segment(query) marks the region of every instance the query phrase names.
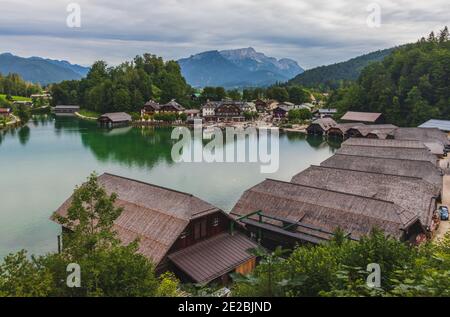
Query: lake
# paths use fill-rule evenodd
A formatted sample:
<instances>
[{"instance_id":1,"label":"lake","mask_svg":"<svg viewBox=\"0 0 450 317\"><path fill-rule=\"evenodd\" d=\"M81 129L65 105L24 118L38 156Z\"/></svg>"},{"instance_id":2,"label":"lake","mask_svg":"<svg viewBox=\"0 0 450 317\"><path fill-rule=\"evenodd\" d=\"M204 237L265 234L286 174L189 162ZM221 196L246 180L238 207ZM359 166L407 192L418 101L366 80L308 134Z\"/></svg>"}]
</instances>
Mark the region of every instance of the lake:
<instances>
[{"instance_id":1,"label":"lake","mask_svg":"<svg viewBox=\"0 0 450 317\"><path fill-rule=\"evenodd\" d=\"M289 181L293 175L313 164L318 164L332 155L339 145L339 142L327 143L320 137L306 136L299 133L282 133L279 140L280 154L280 168L275 174L261 174L259 164L253 163L174 163L171 158L171 149L176 140L171 140L171 128L123 128L108 130L99 128L95 122L84 121L73 117L65 117L39 116L32 119L27 125L23 127L0 132L0 259L11 252L26 249L32 254L42 254L57 250L57 236L61 229L48 219L53 211L70 196L76 185L81 184L94 170L99 174L107 172L191 193L229 212L243 192L267 178Z\"/></svg>"}]
</instances>

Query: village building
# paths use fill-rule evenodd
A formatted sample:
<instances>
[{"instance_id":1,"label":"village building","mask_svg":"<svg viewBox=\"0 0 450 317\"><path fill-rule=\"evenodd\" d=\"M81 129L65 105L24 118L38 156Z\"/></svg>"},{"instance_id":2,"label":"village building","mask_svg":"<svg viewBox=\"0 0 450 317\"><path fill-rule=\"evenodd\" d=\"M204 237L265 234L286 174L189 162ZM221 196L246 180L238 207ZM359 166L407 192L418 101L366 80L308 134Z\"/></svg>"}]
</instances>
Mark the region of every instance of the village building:
<instances>
[{"instance_id":1,"label":"village building","mask_svg":"<svg viewBox=\"0 0 450 317\"><path fill-rule=\"evenodd\" d=\"M208 101L201 107L202 117L205 118L206 120L210 120L214 118L215 118L215 111L218 106L219 106L220 102L214 102Z\"/></svg>"},{"instance_id":2,"label":"village building","mask_svg":"<svg viewBox=\"0 0 450 317\"><path fill-rule=\"evenodd\" d=\"M131 116L128 114L124 112L118 112L114 113L107 113L100 116L97 120L100 126L105 127L111 128L121 126L126 126L130 124L132 120Z\"/></svg>"},{"instance_id":3,"label":"village building","mask_svg":"<svg viewBox=\"0 0 450 317\"><path fill-rule=\"evenodd\" d=\"M161 105L158 103L152 100L148 100L144 105L142 110L141 111L141 116L142 116L146 115L151 116L159 112Z\"/></svg>"},{"instance_id":4,"label":"village building","mask_svg":"<svg viewBox=\"0 0 450 317\"><path fill-rule=\"evenodd\" d=\"M241 197L234 207L231 214L249 230L254 236L258 237L263 245L269 248L275 248L276 246L293 247L298 244L318 244L331 240L338 229L343 231L347 238L358 241L362 236L367 235L375 228L383 230L385 234L402 241L416 242L419 237L425 236L426 231L415 211L406 209L391 202L376 198L346 193L325 189L323 185L319 187L291 183L268 179L246 191Z\"/></svg>"},{"instance_id":5,"label":"village building","mask_svg":"<svg viewBox=\"0 0 450 317\"><path fill-rule=\"evenodd\" d=\"M265 113L270 111L269 106L267 102L261 99L258 99L254 101L255 107L257 112L260 113Z\"/></svg>"},{"instance_id":6,"label":"village building","mask_svg":"<svg viewBox=\"0 0 450 317\"><path fill-rule=\"evenodd\" d=\"M180 114L184 112L185 110L185 108L178 103L177 103L174 99L169 102L165 104L160 106L159 112L162 113L176 113Z\"/></svg>"},{"instance_id":7,"label":"village building","mask_svg":"<svg viewBox=\"0 0 450 317\"><path fill-rule=\"evenodd\" d=\"M37 99L49 100L52 99L51 94L49 93L44 93L40 94L33 94L29 97L34 101Z\"/></svg>"},{"instance_id":8,"label":"village building","mask_svg":"<svg viewBox=\"0 0 450 317\"><path fill-rule=\"evenodd\" d=\"M235 102L231 101L223 101L216 107L215 112L215 117L216 117L218 121L243 121L244 119L243 115L242 104L240 103Z\"/></svg>"},{"instance_id":9,"label":"village building","mask_svg":"<svg viewBox=\"0 0 450 317\"><path fill-rule=\"evenodd\" d=\"M317 118L325 118L329 117L330 118L334 117L337 113L337 109L331 108L322 108L315 111L314 114Z\"/></svg>"},{"instance_id":10,"label":"village building","mask_svg":"<svg viewBox=\"0 0 450 317\"><path fill-rule=\"evenodd\" d=\"M330 129L331 129L337 125L337 123L331 118L323 118L313 121L307 128L307 133L313 135L326 135Z\"/></svg>"},{"instance_id":11,"label":"village building","mask_svg":"<svg viewBox=\"0 0 450 317\"><path fill-rule=\"evenodd\" d=\"M0 108L0 116L6 117L10 115L11 111L11 109L9 108Z\"/></svg>"},{"instance_id":12,"label":"village building","mask_svg":"<svg viewBox=\"0 0 450 317\"><path fill-rule=\"evenodd\" d=\"M30 107L29 108L33 107L33 102L29 101L14 101L13 104L14 106L18 106L22 105L26 107Z\"/></svg>"},{"instance_id":13,"label":"village building","mask_svg":"<svg viewBox=\"0 0 450 317\"><path fill-rule=\"evenodd\" d=\"M200 283L204 284L212 282L226 283L229 278L228 274L234 272L249 274L255 267L256 257L248 250L256 248L258 244L247 237L229 215L218 208L192 195L131 179L109 174L103 174L98 179L99 183L108 194L117 193L116 206L124 209L121 215L115 220L113 228L117 233L119 239L125 246L139 238L139 248L138 252L144 255L154 263L158 274L168 271L174 272L183 282ZM72 198L68 198L55 212L62 217L67 214ZM70 228L64 228L65 234L70 234Z\"/></svg>"},{"instance_id":14,"label":"village building","mask_svg":"<svg viewBox=\"0 0 450 317\"><path fill-rule=\"evenodd\" d=\"M371 124L381 124L385 123L385 119L383 114L382 113L378 113L360 112L348 111L341 119L342 122L359 122Z\"/></svg>"},{"instance_id":15,"label":"village building","mask_svg":"<svg viewBox=\"0 0 450 317\"><path fill-rule=\"evenodd\" d=\"M73 114L76 112L80 111L80 106L76 105L57 105L53 108L53 112L56 114Z\"/></svg>"},{"instance_id":16,"label":"village building","mask_svg":"<svg viewBox=\"0 0 450 317\"><path fill-rule=\"evenodd\" d=\"M287 117L289 112L292 108L287 105L279 105L274 109L273 109L272 113L274 118L285 118Z\"/></svg>"}]
</instances>

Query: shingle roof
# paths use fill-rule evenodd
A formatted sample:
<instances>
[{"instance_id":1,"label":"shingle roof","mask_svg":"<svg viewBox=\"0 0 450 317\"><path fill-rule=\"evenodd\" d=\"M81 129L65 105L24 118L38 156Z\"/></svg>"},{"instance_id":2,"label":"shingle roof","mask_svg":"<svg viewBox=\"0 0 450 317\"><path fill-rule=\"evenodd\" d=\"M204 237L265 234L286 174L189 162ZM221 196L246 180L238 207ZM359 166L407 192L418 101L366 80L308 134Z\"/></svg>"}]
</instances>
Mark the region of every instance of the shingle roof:
<instances>
[{"instance_id":1,"label":"shingle roof","mask_svg":"<svg viewBox=\"0 0 450 317\"><path fill-rule=\"evenodd\" d=\"M407 148L426 149L424 143L416 140L408 140L386 139L380 139L358 138L350 138L343 142L341 146L365 146L382 147L403 148Z\"/></svg>"},{"instance_id":2,"label":"shingle roof","mask_svg":"<svg viewBox=\"0 0 450 317\"><path fill-rule=\"evenodd\" d=\"M431 153L428 149L404 148L386 147L382 147L351 145L342 146L336 153L339 154L372 157L389 158L410 160L427 161L437 165L437 157Z\"/></svg>"},{"instance_id":3,"label":"shingle roof","mask_svg":"<svg viewBox=\"0 0 450 317\"><path fill-rule=\"evenodd\" d=\"M117 112L113 113L106 113L100 116L99 119L107 118L113 122L118 122L131 121L132 119L132 117L128 114L124 112Z\"/></svg>"},{"instance_id":4,"label":"shingle roof","mask_svg":"<svg viewBox=\"0 0 450 317\"><path fill-rule=\"evenodd\" d=\"M412 140L419 140L423 142L438 142L444 145L449 145L450 143L448 138L446 134L436 128L398 128L394 133L395 139Z\"/></svg>"},{"instance_id":5,"label":"shingle roof","mask_svg":"<svg viewBox=\"0 0 450 317\"><path fill-rule=\"evenodd\" d=\"M265 214L314 226L332 232L339 227L354 238L358 238L369 233L375 227L382 229L387 234L400 239L403 235L403 230L419 219L413 211L403 209L390 202L377 199L342 193L319 188L272 180L266 180L245 192L234 207L231 213L239 215L247 215L252 212L260 210ZM257 216L252 219L258 220Z\"/></svg>"},{"instance_id":6,"label":"shingle roof","mask_svg":"<svg viewBox=\"0 0 450 317\"><path fill-rule=\"evenodd\" d=\"M376 122L382 115L383 114L379 113L359 112L348 111L341 119L341 120L346 121L369 122Z\"/></svg>"},{"instance_id":7,"label":"shingle roof","mask_svg":"<svg viewBox=\"0 0 450 317\"><path fill-rule=\"evenodd\" d=\"M419 161L413 160L381 158L365 156L345 155L336 154L328 159L321 163L321 166L370 172L405 176L418 177L423 179L433 185L439 190L442 188L442 174L440 169L435 165L427 161Z\"/></svg>"},{"instance_id":8,"label":"shingle roof","mask_svg":"<svg viewBox=\"0 0 450 317\"><path fill-rule=\"evenodd\" d=\"M97 178L99 183L104 188L108 194L115 193L119 196L115 204L123 208L123 212L115 221L114 228L123 244L127 244L138 238L140 239L139 252L152 260L157 264L161 261L172 245L186 227L190 220L205 215L219 211L216 207L194 196L154 185L110 174L104 174ZM66 215L72 199L71 197L58 208L57 213L61 215Z\"/></svg>"},{"instance_id":9,"label":"shingle roof","mask_svg":"<svg viewBox=\"0 0 450 317\"><path fill-rule=\"evenodd\" d=\"M167 257L180 269L191 277L197 283L208 283L249 260L255 257L247 250L257 248L257 244L239 232L232 235L228 233L224 233L172 254Z\"/></svg>"},{"instance_id":10,"label":"shingle roof","mask_svg":"<svg viewBox=\"0 0 450 317\"><path fill-rule=\"evenodd\" d=\"M311 167L293 177L291 182L299 184L316 187L336 191L389 201L404 209L414 211L416 215L420 217L422 224L426 226L431 226L432 217L434 212L434 203L435 197L439 196L440 192L436 187L420 178L407 176L402 176L378 173L351 170L320 166L311 166Z\"/></svg>"},{"instance_id":11,"label":"shingle roof","mask_svg":"<svg viewBox=\"0 0 450 317\"><path fill-rule=\"evenodd\" d=\"M337 123L331 118L320 118L322 119L318 119L312 122L310 126L306 129L308 129L313 126L316 125L320 126L322 130L326 132L327 131L331 128L336 126Z\"/></svg>"}]
</instances>

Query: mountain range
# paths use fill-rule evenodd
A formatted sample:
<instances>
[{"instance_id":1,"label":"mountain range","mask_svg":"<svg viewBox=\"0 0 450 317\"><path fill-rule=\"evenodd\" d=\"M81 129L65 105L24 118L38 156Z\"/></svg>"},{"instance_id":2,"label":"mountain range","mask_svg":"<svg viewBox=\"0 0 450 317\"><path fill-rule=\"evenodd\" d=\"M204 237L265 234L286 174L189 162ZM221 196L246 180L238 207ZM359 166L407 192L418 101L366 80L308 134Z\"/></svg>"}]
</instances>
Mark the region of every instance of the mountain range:
<instances>
[{"instance_id":1,"label":"mountain range","mask_svg":"<svg viewBox=\"0 0 450 317\"><path fill-rule=\"evenodd\" d=\"M10 53L0 54L0 73L5 75L9 73L18 73L24 80L43 85L60 82L64 80L76 80L85 77L89 70L88 67L72 64L67 61L62 61L49 59L45 59L40 57L33 57L27 58L16 56Z\"/></svg>"},{"instance_id":2,"label":"mountain range","mask_svg":"<svg viewBox=\"0 0 450 317\"><path fill-rule=\"evenodd\" d=\"M183 75L189 84L195 87L216 86L222 86L226 88L234 88L264 86L268 86L277 82L285 82L304 71L296 61L287 58L279 59L267 56L250 47L241 49L217 51L217 50L204 52L182 59L178 60Z\"/></svg>"}]
</instances>

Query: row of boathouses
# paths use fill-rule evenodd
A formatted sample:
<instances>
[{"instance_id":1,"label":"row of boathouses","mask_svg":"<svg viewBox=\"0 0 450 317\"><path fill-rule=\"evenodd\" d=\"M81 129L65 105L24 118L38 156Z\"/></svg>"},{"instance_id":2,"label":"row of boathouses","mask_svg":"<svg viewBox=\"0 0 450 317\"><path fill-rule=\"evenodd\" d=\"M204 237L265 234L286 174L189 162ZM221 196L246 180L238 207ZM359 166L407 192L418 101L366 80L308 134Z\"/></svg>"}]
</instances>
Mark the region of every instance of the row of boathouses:
<instances>
[{"instance_id":1,"label":"row of boathouses","mask_svg":"<svg viewBox=\"0 0 450 317\"><path fill-rule=\"evenodd\" d=\"M312 166L294 176L290 182L285 182L269 179L251 188L244 193L233 209L231 214L266 246L271 247L279 245L290 247L305 243L322 243L331 239L336 229L341 229L349 239L357 240L366 235L375 227L381 229L388 235L400 240L418 244L432 237L439 224L439 218L436 213L437 205L441 198L443 185L443 173L438 164L439 159L425 144L427 140L370 139L352 138L344 142L335 155L323 162L318 166Z\"/></svg>"},{"instance_id":2,"label":"row of boathouses","mask_svg":"<svg viewBox=\"0 0 450 317\"><path fill-rule=\"evenodd\" d=\"M442 195L443 185L443 174L438 163L438 157L427 147L425 143L447 140L430 131L418 132L401 132L410 136L415 133L417 139L379 139L351 138L345 141L340 148L332 157L293 176L290 182L267 179L244 192L230 214L192 195L116 175L104 174L97 179L108 194L117 193L116 205L123 208L123 212L115 221L114 227L123 245L139 239L139 251L155 264L157 272L172 271L185 282L204 283L216 282L226 283L231 272L246 274L254 269L257 259L251 250L261 245L269 249L281 246L289 248L304 244L320 244L331 240L338 229L342 230L347 238L356 241L376 228L383 230L387 235L405 242L417 244L431 238L440 223L435 211ZM55 212L61 216L66 215L72 200L71 196ZM65 227L62 233L69 234L70 228Z\"/></svg>"}]
</instances>

